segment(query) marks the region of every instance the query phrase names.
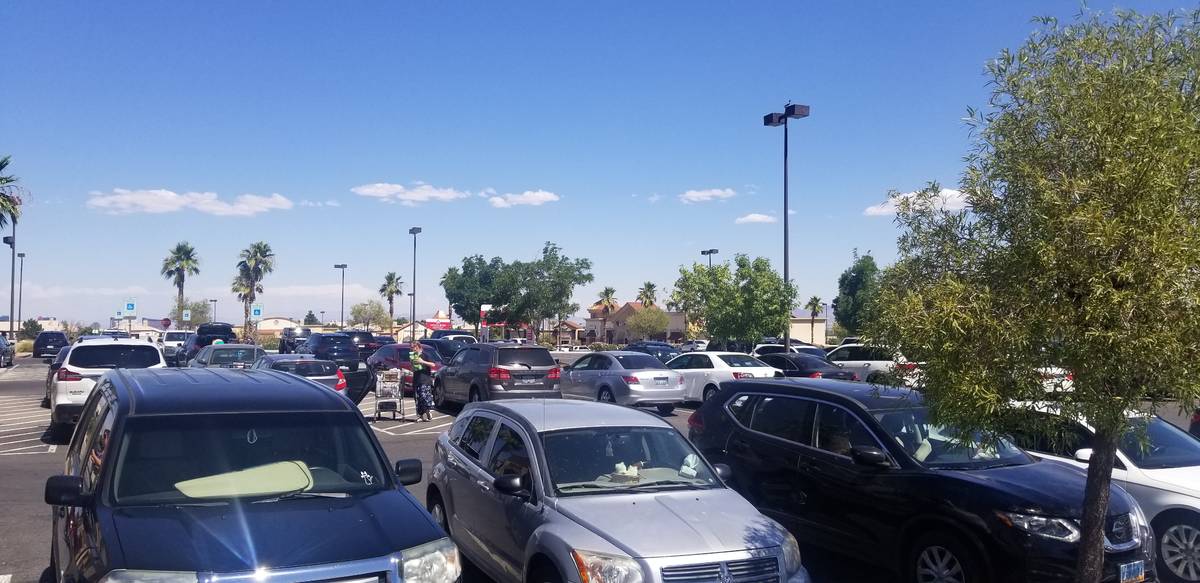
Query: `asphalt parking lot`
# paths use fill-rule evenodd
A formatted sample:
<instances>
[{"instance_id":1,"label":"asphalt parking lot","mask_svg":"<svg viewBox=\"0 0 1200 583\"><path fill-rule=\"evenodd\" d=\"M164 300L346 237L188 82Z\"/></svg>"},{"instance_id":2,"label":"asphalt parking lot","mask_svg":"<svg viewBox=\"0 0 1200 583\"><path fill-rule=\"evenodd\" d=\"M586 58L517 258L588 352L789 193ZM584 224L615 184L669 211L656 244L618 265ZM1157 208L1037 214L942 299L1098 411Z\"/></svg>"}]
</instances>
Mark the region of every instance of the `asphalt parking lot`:
<instances>
[{"instance_id":1,"label":"asphalt parking lot","mask_svg":"<svg viewBox=\"0 0 1200 583\"><path fill-rule=\"evenodd\" d=\"M66 444L55 443L47 433L50 412L40 406L45 389L46 366L39 360L23 358L12 368L0 370L0 499L7 502L0 519L0 583L38 582L48 565L49 533L49 509L42 501L45 478L62 472ZM422 459L428 476L435 438L454 422L454 410L436 413L431 422L416 422L411 400L406 401L406 418L386 413L375 420L375 397L369 394L360 407L392 461L408 458ZM852 559L806 549L804 561L816 581L853 581L885 583L890 579L872 569L858 565ZM686 434L686 421L691 409L685 407L666 417L670 423ZM1160 413L1173 422L1186 426L1189 416L1171 409ZM427 483L423 482L409 487L410 492L423 502ZM469 568L464 579L472 583L486 583L487 579Z\"/></svg>"}]
</instances>

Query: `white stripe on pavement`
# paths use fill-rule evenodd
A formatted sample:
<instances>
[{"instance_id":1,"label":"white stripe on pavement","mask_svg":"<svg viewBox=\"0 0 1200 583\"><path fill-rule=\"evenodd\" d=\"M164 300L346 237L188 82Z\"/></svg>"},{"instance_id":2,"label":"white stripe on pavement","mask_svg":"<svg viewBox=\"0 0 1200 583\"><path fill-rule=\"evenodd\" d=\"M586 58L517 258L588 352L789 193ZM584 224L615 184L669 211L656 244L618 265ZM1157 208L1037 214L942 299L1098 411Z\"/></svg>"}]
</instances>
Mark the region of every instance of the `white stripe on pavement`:
<instances>
[{"instance_id":1,"label":"white stripe on pavement","mask_svg":"<svg viewBox=\"0 0 1200 583\"><path fill-rule=\"evenodd\" d=\"M4 451L5 452L0 452L0 455L12 455L12 452L15 452L23 450L35 448L44 446L39 444L39 445L28 446L26 447L16 448Z\"/></svg>"},{"instance_id":2,"label":"white stripe on pavement","mask_svg":"<svg viewBox=\"0 0 1200 583\"><path fill-rule=\"evenodd\" d=\"M5 575L0 575L0 583L10 583L12 575L10 574L3 574Z\"/></svg>"},{"instance_id":3,"label":"white stripe on pavement","mask_svg":"<svg viewBox=\"0 0 1200 583\"><path fill-rule=\"evenodd\" d=\"M454 424L450 422L434 426L428 426L419 428L412 431L405 432L400 435L410 435L420 433L434 429Z\"/></svg>"},{"instance_id":4,"label":"white stripe on pavement","mask_svg":"<svg viewBox=\"0 0 1200 583\"><path fill-rule=\"evenodd\" d=\"M9 445L20 443L25 443L33 441L39 441L41 440L40 436L35 438L31 438L25 439L6 442L0 443L0 446L4 446Z\"/></svg>"},{"instance_id":5,"label":"white stripe on pavement","mask_svg":"<svg viewBox=\"0 0 1200 583\"><path fill-rule=\"evenodd\" d=\"M0 433L4 433L14 431L24 430L31 429L36 429L42 427L39 425L24 425L19 427L12 427L0 429Z\"/></svg>"},{"instance_id":6,"label":"white stripe on pavement","mask_svg":"<svg viewBox=\"0 0 1200 583\"><path fill-rule=\"evenodd\" d=\"M48 412L41 412L41 413L2 418L0 418L0 425L5 424L11 422L15 422L22 419L29 419L45 417L48 418L49 416Z\"/></svg>"},{"instance_id":7,"label":"white stripe on pavement","mask_svg":"<svg viewBox=\"0 0 1200 583\"><path fill-rule=\"evenodd\" d=\"M6 439L31 435L40 435L46 432L42 429L38 429L37 431L25 432L27 433L9 434L0 436L0 439Z\"/></svg>"}]
</instances>

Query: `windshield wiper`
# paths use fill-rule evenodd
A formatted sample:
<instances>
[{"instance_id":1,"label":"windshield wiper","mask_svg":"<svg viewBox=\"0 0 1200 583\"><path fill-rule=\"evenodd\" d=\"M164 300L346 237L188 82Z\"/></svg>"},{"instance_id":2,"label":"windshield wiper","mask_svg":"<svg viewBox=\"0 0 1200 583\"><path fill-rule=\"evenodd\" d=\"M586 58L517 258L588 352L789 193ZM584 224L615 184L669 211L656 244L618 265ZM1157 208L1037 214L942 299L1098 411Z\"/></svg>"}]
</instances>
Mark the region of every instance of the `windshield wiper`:
<instances>
[{"instance_id":1,"label":"windshield wiper","mask_svg":"<svg viewBox=\"0 0 1200 583\"><path fill-rule=\"evenodd\" d=\"M281 494L276 496L255 500L251 503L267 503L290 499L315 498L348 498L351 494L344 492L310 492L296 491Z\"/></svg>"},{"instance_id":2,"label":"windshield wiper","mask_svg":"<svg viewBox=\"0 0 1200 583\"><path fill-rule=\"evenodd\" d=\"M624 487L611 487L593 483L580 483L564 486L560 486L558 490L565 492L570 489L581 489L604 490L605 492L618 493L631 493L637 491L630 488Z\"/></svg>"},{"instance_id":3,"label":"windshield wiper","mask_svg":"<svg viewBox=\"0 0 1200 583\"><path fill-rule=\"evenodd\" d=\"M695 482L682 480L671 480L658 480L635 485L632 487L636 488L657 487L684 486L699 488L706 488L709 486L705 484L699 484Z\"/></svg>"}]
</instances>

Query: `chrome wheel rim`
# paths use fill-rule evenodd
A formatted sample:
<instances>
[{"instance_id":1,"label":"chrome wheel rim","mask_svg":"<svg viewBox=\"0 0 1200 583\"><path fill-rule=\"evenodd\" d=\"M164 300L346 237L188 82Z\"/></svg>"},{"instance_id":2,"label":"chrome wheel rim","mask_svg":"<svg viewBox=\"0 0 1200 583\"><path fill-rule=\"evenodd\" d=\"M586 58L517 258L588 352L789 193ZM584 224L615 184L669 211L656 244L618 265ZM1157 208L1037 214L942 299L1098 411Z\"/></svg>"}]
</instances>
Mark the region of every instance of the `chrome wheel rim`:
<instances>
[{"instance_id":1,"label":"chrome wheel rim","mask_svg":"<svg viewBox=\"0 0 1200 583\"><path fill-rule=\"evenodd\" d=\"M1160 555L1170 571L1176 576L1187 581L1200 581L1200 529L1188 524L1178 524L1167 529L1163 535L1160 544Z\"/></svg>"},{"instance_id":2,"label":"chrome wheel rim","mask_svg":"<svg viewBox=\"0 0 1200 583\"><path fill-rule=\"evenodd\" d=\"M924 549L917 558L917 575L916 580L920 583L966 583L965 575L961 564L955 555L943 546L931 546Z\"/></svg>"},{"instance_id":3,"label":"chrome wheel rim","mask_svg":"<svg viewBox=\"0 0 1200 583\"><path fill-rule=\"evenodd\" d=\"M615 399L610 391L605 390L600 393L599 397L599 401L609 403L615 402Z\"/></svg>"},{"instance_id":4,"label":"chrome wheel rim","mask_svg":"<svg viewBox=\"0 0 1200 583\"><path fill-rule=\"evenodd\" d=\"M445 512L441 503L434 503L431 513L436 522L443 530L448 532L446 521Z\"/></svg>"}]
</instances>

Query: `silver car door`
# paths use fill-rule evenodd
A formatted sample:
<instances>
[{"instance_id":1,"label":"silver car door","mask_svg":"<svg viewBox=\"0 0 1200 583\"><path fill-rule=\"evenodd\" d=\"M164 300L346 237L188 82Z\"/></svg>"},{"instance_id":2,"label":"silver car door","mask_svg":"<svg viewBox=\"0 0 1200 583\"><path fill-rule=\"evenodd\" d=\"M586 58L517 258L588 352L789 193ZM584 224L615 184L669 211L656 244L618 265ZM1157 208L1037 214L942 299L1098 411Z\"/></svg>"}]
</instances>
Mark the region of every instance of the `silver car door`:
<instances>
[{"instance_id":1,"label":"silver car door","mask_svg":"<svg viewBox=\"0 0 1200 583\"><path fill-rule=\"evenodd\" d=\"M570 368L565 375L565 381L562 385L562 391L565 396L579 397L583 396L585 386L587 379L587 371L594 356L589 354L582 357L575 362Z\"/></svg>"}]
</instances>

